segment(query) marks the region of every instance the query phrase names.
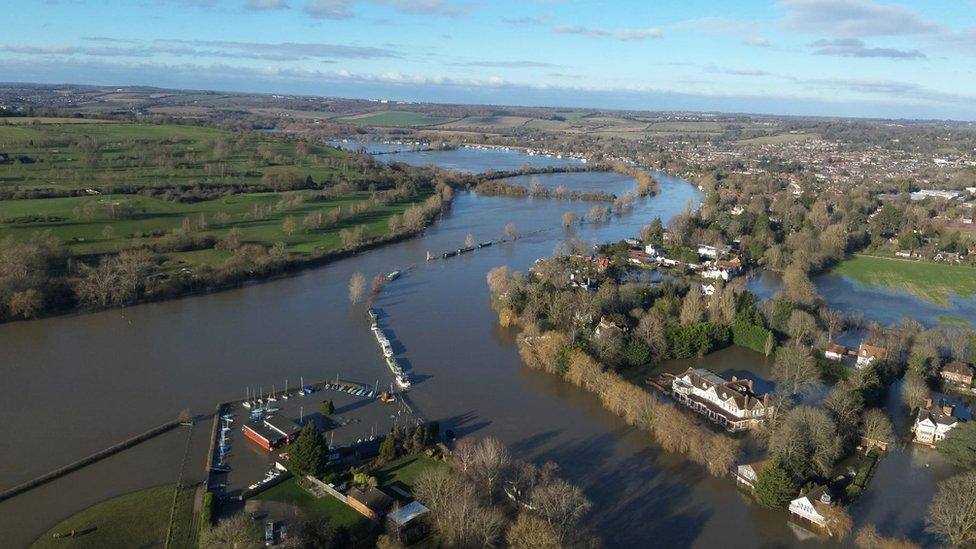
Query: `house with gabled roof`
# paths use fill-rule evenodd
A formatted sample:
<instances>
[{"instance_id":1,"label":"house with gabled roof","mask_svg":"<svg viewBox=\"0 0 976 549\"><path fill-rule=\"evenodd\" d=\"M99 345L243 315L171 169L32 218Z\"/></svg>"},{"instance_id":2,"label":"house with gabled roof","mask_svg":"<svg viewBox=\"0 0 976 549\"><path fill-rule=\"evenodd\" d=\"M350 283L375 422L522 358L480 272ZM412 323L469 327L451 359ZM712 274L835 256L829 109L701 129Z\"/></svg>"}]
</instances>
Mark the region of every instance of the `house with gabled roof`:
<instances>
[{"instance_id":1,"label":"house with gabled roof","mask_svg":"<svg viewBox=\"0 0 976 549\"><path fill-rule=\"evenodd\" d=\"M828 488L823 485L817 485L810 490L791 501L789 505L789 510L791 518L798 519L803 522L821 527L826 527L827 520L825 508L834 505L833 497Z\"/></svg>"},{"instance_id":2,"label":"house with gabled roof","mask_svg":"<svg viewBox=\"0 0 976 549\"><path fill-rule=\"evenodd\" d=\"M857 356L856 366L859 368L863 368L878 360L884 360L887 356L887 349L882 347L861 342Z\"/></svg>"},{"instance_id":3,"label":"house with gabled roof","mask_svg":"<svg viewBox=\"0 0 976 549\"><path fill-rule=\"evenodd\" d=\"M914 434L913 441L935 447L954 428L963 420L955 416L955 406L942 401L936 402L928 398L919 410L912 430Z\"/></svg>"},{"instance_id":4,"label":"house with gabled roof","mask_svg":"<svg viewBox=\"0 0 976 549\"><path fill-rule=\"evenodd\" d=\"M736 468L735 475L736 481L738 485L745 486L751 489L754 488L755 484L758 479L758 475L762 469L769 461L769 458L757 461L738 465Z\"/></svg>"},{"instance_id":5,"label":"house with gabled roof","mask_svg":"<svg viewBox=\"0 0 976 549\"><path fill-rule=\"evenodd\" d=\"M848 350L846 346L832 342L828 344L824 354L825 358L830 360L837 361L841 361L846 354Z\"/></svg>"},{"instance_id":6,"label":"house with gabled roof","mask_svg":"<svg viewBox=\"0 0 976 549\"><path fill-rule=\"evenodd\" d=\"M756 426L775 410L768 394L758 395L754 392L752 380L733 377L728 381L707 369L690 368L685 372L675 377L672 383L672 394L675 400L703 415L713 422L724 427L731 432L741 431Z\"/></svg>"},{"instance_id":7,"label":"house with gabled roof","mask_svg":"<svg viewBox=\"0 0 976 549\"><path fill-rule=\"evenodd\" d=\"M944 365L940 372L940 377L949 382L958 384L967 387L972 387L974 374L973 367L968 364L958 361L954 361Z\"/></svg>"}]
</instances>

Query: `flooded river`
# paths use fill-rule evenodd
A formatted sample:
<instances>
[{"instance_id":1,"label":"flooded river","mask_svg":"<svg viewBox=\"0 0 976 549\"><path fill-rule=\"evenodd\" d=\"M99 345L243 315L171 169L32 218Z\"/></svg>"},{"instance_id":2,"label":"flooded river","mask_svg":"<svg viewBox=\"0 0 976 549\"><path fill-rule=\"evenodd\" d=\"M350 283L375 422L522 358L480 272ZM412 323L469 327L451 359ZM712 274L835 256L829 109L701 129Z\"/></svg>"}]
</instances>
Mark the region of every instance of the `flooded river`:
<instances>
[{"instance_id":1,"label":"flooded river","mask_svg":"<svg viewBox=\"0 0 976 549\"><path fill-rule=\"evenodd\" d=\"M593 523L610 547L653 546L747 547L792 545L798 542L781 512L763 510L738 492L729 479L717 479L680 458L660 451L642 434L603 410L598 400L553 377L521 366L512 331L499 328L489 304L485 273L499 264L523 271L567 237L600 243L634 235L657 215L666 220L701 198L688 182L661 175L661 194L637 202L633 211L606 224L587 224L568 230L559 226L564 211L584 215L591 203L495 197L458 192L452 210L421 237L387 246L285 279L214 294L85 315L69 316L0 326L0 364L3 392L0 437L6 441L0 473L0 487L7 487L88 454L173 417L180 409L209 414L216 402L244 397L245 387L282 387L284 380L342 378L389 383L389 375L365 321L363 307L349 305L346 283L355 271L371 276L400 269L404 276L389 285L376 305L386 312L385 322L413 373L412 398L423 414L460 435L499 436L521 457L559 462L564 475L581 486L594 503ZM22 546L58 521L99 499L174 480L187 435L179 431L0 505L0 530L9 544ZM450 155L443 165L474 172L510 168L496 164L500 155L515 155L514 168L531 158L514 152L463 149L456 151L380 155L420 163ZM601 188L621 195L634 185L616 174L579 173L539 176L568 190ZM478 241L499 237L510 222L526 237L447 260L424 262L424 255L459 248L469 233ZM718 371L760 368L764 358L745 350L704 363ZM878 518L883 533L899 533L917 528L916 517L893 514ZM202 476L207 427L197 428L189 471ZM893 484L874 482L867 497L885 498Z\"/></svg>"}]
</instances>

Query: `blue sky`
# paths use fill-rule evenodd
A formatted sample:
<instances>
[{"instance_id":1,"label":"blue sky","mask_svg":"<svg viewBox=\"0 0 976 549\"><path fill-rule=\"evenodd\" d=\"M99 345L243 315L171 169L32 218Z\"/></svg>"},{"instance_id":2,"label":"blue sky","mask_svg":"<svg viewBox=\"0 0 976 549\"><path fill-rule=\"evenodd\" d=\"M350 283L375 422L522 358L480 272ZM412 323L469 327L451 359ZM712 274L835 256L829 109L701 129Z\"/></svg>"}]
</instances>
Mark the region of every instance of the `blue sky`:
<instances>
[{"instance_id":1,"label":"blue sky","mask_svg":"<svg viewBox=\"0 0 976 549\"><path fill-rule=\"evenodd\" d=\"M945 0L893 3L859 0L684 1L478 0L38 0L19 2L17 10L7 10L0 45L0 81L132 85L444 102L884 117L976 119L976 0Z\"/></svg>"}]
</instances>

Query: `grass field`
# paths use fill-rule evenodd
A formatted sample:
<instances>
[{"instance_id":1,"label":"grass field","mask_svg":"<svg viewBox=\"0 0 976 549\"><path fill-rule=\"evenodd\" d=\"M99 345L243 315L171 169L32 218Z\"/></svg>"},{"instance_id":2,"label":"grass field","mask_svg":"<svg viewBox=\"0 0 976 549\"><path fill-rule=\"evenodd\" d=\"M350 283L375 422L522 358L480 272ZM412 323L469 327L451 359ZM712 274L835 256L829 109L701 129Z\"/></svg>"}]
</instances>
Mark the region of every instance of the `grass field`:
<instances>
[{"instance_id":1,"label":"grass field","mask_svg":"<svg viewBox=\"0 0 976 549\"><path fill-rule=\"evenodd\" d=\"M379 111L370 113L341 117L333 119L337 122L368 126L393 127L408 127L437 125L453 120L449 118L436 116L424 113L405 111Z\"/></svg>"},{"instance_id":2,"label":"grass field","mask_svg":"<svg viewBox=\"0 0 976 549\"><path fill-rule=\"evenodd\" d=\"M10 235L21 239L41 230L49 230L78 254L92 254L118 251L181 227L185 218L198 226L201 214L207 222L207 230L198 230L196 234L222 236L234 227L243 230L243 241L270 245L283 241L291 251L306 253L338 246L340 229L357 225L366 225L366 235L375 237L386 233L389 216L403 212L409 204L405 203L374 207L331 228L309 231L301 229L301 221L308 213L368 202L369 194L363 191L329 201L312 200L314 194L305 190L280 193L260 193L240 194L214 200L186 204L137 195L107 195L103 196L0 201L0 238ZM286 217L292 217L299 227L291 236L284 233L283 222ZM297 195L310 197L299 204L278 207ZM130 213L120 217L112 217L112 209L125 206ZM218 212L230 218L224 223L217 222ZM266 213L255 217L255 207L263 208Z\"/></svg>"},{"instance_id":3,"label":"grass field","mask_svg":"<svg viewBox=\"0 0 976 549\"><path fill-rule=\"evenodd\" d=\"M972 324L967 320L963 318L955 316L949 315L938 315L937 320L941 323L949 326L968 329L972 329Z\"/></svg>"},{"instance_id":4,"label":"grass field","mask_svg":"<svg viewBox=\"0 0 976 549\"><path fill-rule=\"evenodd\" d=\"M397 486L409 491L412 487L420 473L430 468L437 468L448 467L442 462L429 458L422 454L411 454L386 464L374 471L374 475L381 486Z\"/></svg>"},{"instance_id":5,"label":"grass field","mask_svg":"<svg viewBox=\"0 0 976 549\"><path fill-rule=\"evenodd\" d=\"M328 496L317 499L298 486L295 478L292 478L256 496L260 500L275 501L292 505L296 507L309 518L326 518L335 526L344 526L352 532L354 538L356 532L368 531L371 522L362 515L334 497Z\"/></svg>"},{"instance_id":6,"label":"grass field","mask_svg":"<svg viewBox=\"0 0 976 549\"><path fill-rule=\"evenodd\" d=\"M107 548L164 547L169 520L174 487L170 484L147 489L108 500L95 505L63 521L38 538L32 546L36 549L55 548ZM65 534L75 529L76 537L55 539L54 533Z\"/></svg>"},{"instance_id":7,"label":"grass field","mask_svg":"<svg viewBox=\"0 0 976 549\"><path fill-rule=\"evenodd\" d=\"M75 119L16 118L16 122L0 121L0 152L10 157L6 163L0 163L0 188L31 189L36 188L78 189L111 185L146 187L180 184L219 183L258 183L265 177L289 177L310 175L316 180L339 177L351 177L354 173L336 165L349 154L320 144L301 144L254 133L233 133L213 128L169 124L161 125Z\"/></svg>"},{"instance_id":8,"label":"grass field","mask_svg":"<svg viewBox=\"0 0 976 549\"><path fill-rule=\"evenodd\" d=\"M836 266L831 272L847 276L863 284L885 287L910 293L926 301L944 306L948 304L950 296L954 294L963 297L971 297L976 295L976 269L966 266L886 258L874 256L857 255Z\"/></svg>"}]
</instances>

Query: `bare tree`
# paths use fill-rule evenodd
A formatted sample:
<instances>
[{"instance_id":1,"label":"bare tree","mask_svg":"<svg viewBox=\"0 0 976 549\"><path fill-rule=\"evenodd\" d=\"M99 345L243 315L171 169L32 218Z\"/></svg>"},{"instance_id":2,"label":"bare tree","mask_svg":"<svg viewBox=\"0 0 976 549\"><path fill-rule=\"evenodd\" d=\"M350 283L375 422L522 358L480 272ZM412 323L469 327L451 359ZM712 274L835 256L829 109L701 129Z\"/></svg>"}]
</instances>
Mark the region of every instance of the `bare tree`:
<instances>
[{"instance_id":1,"label":"bare tree","mask_svg":"<svg viewBox=\"0 0 976 549\"><path fill-rule=\"evenodd\" d=\"M514 549L560 549L563 545L560 537L546 521L527 512L521 512L509 529L506 538L508 545Z\"/></svg>"},{"instance_id":2,"label":"bare tree","mask_svg":"<svg viewBox=\"0 0 976 549\"><path fill-rule=\"evenodd\" d=\"M471 474L474 479L484 486L485 491L488 501L492 502L502 477L511 463L511 458L507 447L498 440L492 437L487 437L476 446L471 470Z\"/></svg>"},{"instance_id":3,"label":"bare tree","mask_svg":"<svg viewBox=\"0 0 976 549\"><path fill-rule=\"evenodd\" d=\"M477 444L472 438L465 438L458 442L455 448L451 453L451 457L456 467L463 473L468 474L472 469L475 458L475 452Z\"/></svg>"},{"instance_id":4,"label":"bare tree","mask_svg":"<svg viewBox=\"0 0 976 549\"><path fill-rule=\"evenodd\" d=\"M780 426L774 431L770 440L770 456L776 458L783 467L794 479L804 479L815 474L827 476L841 452L841 440L837 433L836 424L825 410L808 406L798 406L790 411L783 420Z\"/></svg>"},{"instance_id":5,"label":"bare tree","mask_svg":"<svg viewBox=\"0 0 976 549\"><path fill-rule=\"evenodd\" d=\"M356 272L351 277L349 283L349 298L351 303L359 303L362 299L366 283L365 275L360 272Z\"/></svg>"},{"instance_id":6,"label":"bare tree","mask_svg":"<svg viewBox=\"0 0 976 549\"><path fill-rule=\"evenodd\" d=\"M926 521L926 530L939 536L948 545L954 547L969 546L976 542L976 471L969 471L939 482L937 491L929 506Z\"/></svg>"},{"instance_id":7,"label":"bare tree","mask_svg":"<svg viewBox=\"0 0 976 549\"><path fill-rule=\"evenodd\" d=\"M475 239L471 233L466 234L465 242L465 246L469 248L473 247L475 243Z\"/></svg>"},{"instance_id":8,"label":"bare tree","mask_svg":"<svg viewBox=\"0 0 976 549\"><path fill-rule=\"evenodd\" d=\"M685 326L701 321L705 312L705 304L699 287L692 287L685 296L683 300L680 315L680 323Z\"/></svg>"},{"instance_id":9,"label":"bare tree","mask_svg":"<svg viewBox=\"0 0 976 549\"><path fill-rule=\"evenodd\" d=\"M287 216L284 220L282 225L282 229L285 234L289 236L293 235L297 229L297 225L293 217Z\"/></svg>"},{"instance_id":10,"label":"bare tree","mask_svg":"<svg viewBox=\"0 0 976 549\"><path fill-rule=\"evenodd\" d=\"M543 518L547 521L559 537L560 541L564 541L591 507L590 503L579 488L559 478L555 478L549 482L534 489L530 497L530 505Z\"/></svg>"},{"instance_id":11,"label":"bare tree","mask_svg":"<svg viewBox=\"0 0 976 549\"><path fill-rule=\"evenodd\" d=\"M920 549L919 545L906 540L882 536L877 530L874 525L868 525L857 530L854 540L855 546L859 549Z\"/></svg>"},{"instance_id":12,"label":"bare tree","mask_svg":"<svg viewBox=\"0 0 976 549\"><path fill-rule=\"evenodd\" d=\"M891 441L893 430L891 421L881 409L875 408L871 408L864 413L862 424L862 431L865 437L872 440L884 442Z\"/></svg>"},{"instance_id":13,"label":"bare tree","mask_svg":"<svg viewBox=\"0 0 976 549\"><path fill-rule=\"evenodd\" d=\"M818 508L818 511L823 515L825 523L824 526L830 536L839 541L843 540L851 533L853 524L851 517L840 505L826 505Z\"/></svg>"},{"instance_id":14,"label":"bare tree","mask_svg":"<svg viewBox=\"0 0 976 549\"><path fill-rule=\"evenodd\" d=\"M819 315L821 320L828 332L828 339L832 341L834 337L838 335L844 328L845 324L845 320L843 314L839 311L825 307L819 308Z\"/></svg>"},{"instance_id":15,"label":"bare tree","mask_svg":"<svg viewBox=\"0 0 976 549\"><path fill-rule=\"evenodd\" d=\"M929 393L929 389L922 377L913 372L909 371L905 376L902 384L901 393L903 404L912 409L916 409L922 406Z\"/></svg>"},{"instance_id":16,"label":"bare tree","mask_svg":"<svg viewBox=\"0 0 976 549\"><path fill-rule=\"evenodd\" d=\"M571 211L568 211L563 214L562 219L562 225L564 228L568 228L576 224L577 220L577 217L575 213Z\"/></svg>"},{"instance_id":17,"label":"bare tree","mask_svg":"<svg viewBox=\"0 0 976 549\"><path fill-rule=\"evenodd\" d=\"M782 347L777 351L771 374L772 379L784 390L793 395L804 393L820 380L820 373L815 360L806 349L797 345L788 345Z\"/></svg>"},{"instance_id":18,"label":"bare tree","mask_svg":"<svg viewBox=\"0 0 976 549\"><path fill-rule=\"evenodd\" d=\"M205 533L201 542L201 546L207 549L256 549L261 547L261 540L252 518L243 512L239 512L224 519Z\"/></svg>"},{"instance_id":19,"label":"bare tree","mask_svg":"<svg viewBox=\"0 0 976 549\"><path fill-rule=\"evenodd\" d=\"M513 239L517 238L517 233L516 226L512 223L508 223L504 228L504 232L507 237Z\"/></svg>"}]
</instances>

